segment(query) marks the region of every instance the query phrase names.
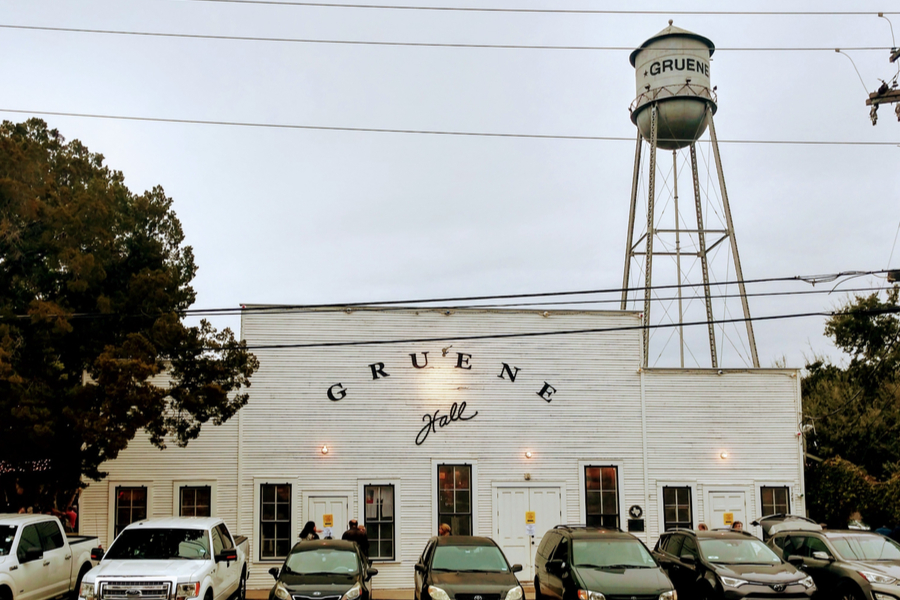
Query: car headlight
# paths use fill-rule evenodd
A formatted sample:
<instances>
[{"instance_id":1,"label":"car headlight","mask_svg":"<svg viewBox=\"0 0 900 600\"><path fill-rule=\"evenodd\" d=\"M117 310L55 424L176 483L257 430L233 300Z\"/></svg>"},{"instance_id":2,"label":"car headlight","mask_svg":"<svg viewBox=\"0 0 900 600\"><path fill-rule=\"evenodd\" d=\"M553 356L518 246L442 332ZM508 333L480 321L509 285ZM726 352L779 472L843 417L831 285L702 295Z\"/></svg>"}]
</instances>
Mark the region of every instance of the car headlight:
<instances>
[{"instance_id":1,"label":"car headlight","mask_svg":"<svg viewBox=\"0 0 900 600\"><path fill-rule=\"evenodd\" d=\"M429 586L428 589L429 596L434 600L449 600L449 596L446 591L442 589L435 586Z\"/></svg>"},{"instance_id":2,"label":"car headlight","mask_svg":"<svg viewBox=\"0 0 900 600\"><path fill-rule=\"evenodd\" d=\"M606 600L604 595L601 593L588 590L578 589L577 595L579 600Z\"/></svg>"},{"instance_id":3,"label":"car headlight","mask_svg":"<svg viewBox=\"0 0 900 600\"><path fill-rule=\"evenodd\" d=\"M79 593L79 597L88 600L94 600L95 596L95 583L86 583L82 582L80 588Z\"/></svg>"},{"instance_id":4,"label":"car headlight","mask_svg":"<svg viewBox=\"0 0 900 600\"><path fill-rule=\"evenodd\" d=\"M361 587L359 583L357 583L352 587L343 595L341 600L354 600L360 596L361 592Z\"/></svg>"},{"instance_id":5,"label":"car headlight","mask_svg":"<svg viewBox=\"0 0 900 600\"><path fill-rule=\"evenodd\" d=\"M505 598L505 600L521 600L524 595L521 586L517 586L507 591Z\"/></svg>"},{"instance_id":6,"label":"car headlight","mask_svg":"<svg viewBox=\"0 0 900 600\"><path fill-rule=\"evenodd\" d=\"M814 587L814 582L812 576L808 576L796 582L808 589Z\"/></svg>"},{"instance_id":7,"label":"car headlight","mask_svg":"<svg viewBox=\"0 0 900 600\"><path fill-rule=\"evenodd\" d=\"M290 593L280 582L275 584L274 590L274 596L280 600L292 600L292 597Z\"/></svg>"},{"instance_id":8,"label":"car headlight","mask_svg":"<svg viewBox=\"0 0 900 600\"><path fill-rule=\"evenodd\" d=\"M748 581L742 579L720 576L723 585L734 588L737 588L748 583Z\"/></svg>"},{"instance_id":9,"label":"car headlight","mask_svg":"<svg viewBox=\"0 0 900 600\"><path fill-rule=\"evenodd\" d=\"M659 596L658 600L677 600L677 592L674 590L669 590L671 591L664 592Z\"/></svg>"},{"instance_id":10,"label":"car headlight","mask_svg":"<svg viewBox=\"0 0 900 600\"><path fill-rule=\"evenodd\" d=\"M858 571L859 574L870 583L888 584L892 584L897 582L896 578L881 574L873 572L865 571Z\"/></svg>"},{"instance_id":11,"label":"car headlight","mask_svg":"<svg viewBox=\"0 0 900 600\"><path fill-rule=\"evenodd\" d=\"M189 583L177 584L176 600L194 598L200 595L199 594L201 583L199 582L193 582Z\"/></svg>"}]
</instances>

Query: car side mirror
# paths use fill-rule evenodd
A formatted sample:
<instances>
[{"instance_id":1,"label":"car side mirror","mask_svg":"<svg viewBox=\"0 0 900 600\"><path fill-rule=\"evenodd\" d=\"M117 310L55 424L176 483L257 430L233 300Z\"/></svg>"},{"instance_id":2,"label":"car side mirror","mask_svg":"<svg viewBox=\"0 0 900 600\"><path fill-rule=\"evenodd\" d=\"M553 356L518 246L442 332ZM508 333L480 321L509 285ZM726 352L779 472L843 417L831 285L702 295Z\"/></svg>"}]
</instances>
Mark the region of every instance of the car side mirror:
<instances>
[{"instance_id":1,"label":"car side mirror","mask_svg":"<svg viewBox=\"0 0 900 600\"><path fill-rule=\"evenodd\" d=\"M273 567L268 570L269 575L270 573L277 581L279 574L279 570L277 567Z\"/></svg>"},{"instance_id":2,"label":"car side mirror","mask_svg":"<svg viewBox=\"0 0 900 600\"><path fill-rule=\"evenodd\" d=\"M104 548L92 548L90 556L92 561L101 561L105 554Z\"/></svg>"},{"instance_id":3,"label":"car side mirror","mask_svg":"<svg viewBox=\"0 0 900 600\"><path fill-rule=\"evenodd\" d=\"M520 564L513 564L510 569L512 573L516 573L522 571L524 567Z\"/></svg>"},{"instance_id":4,"label":"car side mirror","mask_svg":"<svg viewBox=\"0 0 900 600\"><path fill-rule=\"evenodd\" d=\"M565 569L566 565L565 561L558 559L548 560L546 564L546 569L549 573L556 574L561 574Z\"/></svg>"},{"instance_id":5,"label":"car side mirror","mask_svg":"<svg viewBox=\"0 0 900 600\"><path fill-rule=\"evenodd\" d=\"M372 568L368 568L366 572L366 580L368 580L377 575L379 571L376 569Z\"/></svg>"},{"instance_id":6,"label":"car side mirror","mask_svg":"<svg viewBox=\"0 0 900 600\"><path fill-rule=\"evenodd\" d=\"M832 562L836 559L830 555L826 552L822 551L814 551L812 557L818 560L829 561L827 562Z\"/></svg>"},{"instance_id":7,"label":"car side mirror","mask_svg":"<svg viewBox=\"0 0 900 600\"><path fill-rule=\"evenodd\" d=\"M43 555L43 550L39 547L35 547L34 546L26 548L24 562L29 562L40 559Z\"/></svg>"},{"instance_id":8,"label":"car side mirror","mask_svg":"<svg viewBox=\"0 0 900 600\"><path fill-rule=\"evenodd\" d=\"M217 555L215 558L216 562L220 562L225 561L229 562L237 560L237 551L235 547L231 549L225 550Z\"/></svg>"},{"instance_id":9,"label":"car side mirror","mask_svg":"<svg viewBox=\"0 0 900 600\"><path fill-rule=\"evenodd\" d=\"M802 557L798 555L788 555L787 562L797 568L802 567L804 562Z\"/></svg>"}]
</instances>

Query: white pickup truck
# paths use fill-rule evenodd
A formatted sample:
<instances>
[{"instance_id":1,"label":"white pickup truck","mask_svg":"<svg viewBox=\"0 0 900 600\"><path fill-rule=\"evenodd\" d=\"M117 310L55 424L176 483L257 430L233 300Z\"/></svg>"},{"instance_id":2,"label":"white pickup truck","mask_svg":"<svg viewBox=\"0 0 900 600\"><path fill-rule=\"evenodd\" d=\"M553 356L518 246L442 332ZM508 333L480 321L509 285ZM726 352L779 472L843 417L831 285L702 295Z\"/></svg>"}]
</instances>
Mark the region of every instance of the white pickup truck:
<instances>
[{"instance_id":1,"label":"white pickup truck","mask_svg":"<svg viewBox=\"0 0 900 600\"><path fill-rule=\"evenodd\" d=\"M0 600L45 600L77 592L83 577L93 566L91 559L91 548L97 544L97 537L77 536L67 536L60 522L55 516L39 514L0 514Z\"/></svg>"},{"instance_id":2,"label":"white pickup truck","mask_svg":"<svg viewBox=\"0 0 900 600\"><path fill-rule=\"evenodd\" d=\"M246 600L247 565L249 544L246 537L233 537L224 522L219 518L171 517L136 522L124 528L106 552L95 548L93 557L101 560L82 580L79 596L81 600L227 600L233 596L238 600Z\"/></svg>"}]
</instances>

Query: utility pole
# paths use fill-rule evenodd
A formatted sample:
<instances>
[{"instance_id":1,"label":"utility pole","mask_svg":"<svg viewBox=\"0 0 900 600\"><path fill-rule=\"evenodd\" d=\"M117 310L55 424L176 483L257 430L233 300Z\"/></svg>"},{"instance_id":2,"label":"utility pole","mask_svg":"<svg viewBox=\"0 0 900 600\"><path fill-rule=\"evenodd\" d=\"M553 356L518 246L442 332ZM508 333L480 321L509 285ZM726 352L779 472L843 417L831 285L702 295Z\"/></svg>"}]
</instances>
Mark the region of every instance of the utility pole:
<instances>
[{"instance_id":1,"label":"utility pole","mask_svg":"<svg viewBox=\"0 0 900 600\"><path fill-rule=\"evenodd\" d=\"M878 109L881 104L891 104L896 103L895 114L900 122L900 89L898 89L898 77L895 76L890 85L886 82L882 81L882 85L874 92L869 94L869 98L866 101L866 105L871 107L870 112L870 116L873 126L876 125L878 116L877 113ZM900 48L892 48L889 61L893 63L897 62L900 57Z\"/></svg>"}]
</instances>

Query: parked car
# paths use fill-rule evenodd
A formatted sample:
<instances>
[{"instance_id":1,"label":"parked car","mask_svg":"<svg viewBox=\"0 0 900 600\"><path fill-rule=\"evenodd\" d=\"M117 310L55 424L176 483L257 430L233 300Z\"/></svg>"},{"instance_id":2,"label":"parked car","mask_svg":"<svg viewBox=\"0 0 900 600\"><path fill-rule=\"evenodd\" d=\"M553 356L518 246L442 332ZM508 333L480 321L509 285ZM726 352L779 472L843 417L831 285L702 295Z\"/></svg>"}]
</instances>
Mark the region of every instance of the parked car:
<instances>
[{"instance_id":1,"label":"parked car","mask_svg":"<svg viewBox=\"0 0 900 600\"><path fill-rule=\"evenodd\" d=\"M676 530L662 534L653 552L672 581L680 597L695 600L719 599L728 600L743 598L810 598L817 590L812 578L783 560L757 538L746 532Z\"/></svg>"},{"instance_id":2,"label":"parked car","mask_svg":"<svg viewBox=\"0 0 900 600\"><path fill-rule=\"evenodd\" d=\"M845 600L894 600L900 596L900 544L884 536L873 532L854 530L826 530L822 531L785 531L774 534L768 543L775 553L793 562L802 563L802 569L811 575L819 589L825 591L825 596Z\"/></svg>"},{"instance_id":3,"label":"parked car","mask_svg":"<svg viewBox=\"0 0 900 600\"><path fill-rule=\"evenodd\" d=\"M494 541L487 537L464 536L443 536L430 538L415 568L415 600L523 600L524 592L515 574L522 570L522 565L510 565L502 551Z\"/></svg>"},{"instance_id":4,"label":"parked car","mask_svg":"<svg viewBox=\"0 0 900 600\"><path fill-rule=\"evenodd\" d=\"M234 596L238 600L244 600L246 595L248 547L249 543L246 537L233 537L223 521L213 517L169 517L140 521L129 525L119 534L106 552L99 548L92 550L92 557L100 560L99 564L85 575L80 590L80 600L121 600L125 598L142 598L146 600L226 600Z\"/></svg>"},{"instance_id":5,"label":"parked car","mask_svg":"<svg viewBox=\"0 0 900 600\"><path fill-rule=\"evenodd\" d=\"M299 542L292 547L280 570L274 567L268 571L277 580L269 594L269 600L293 600L297 599L334 600L369 600L371 596L371 578L378 573L377 569L370 568L366 559L361 553L357 544L351 541L326 539Z\"/></svg>"},{"instance_id":6,"label":"parked car","mask_svg":"<svg viewBox=\"0 0 900 600\"><path fill-rule=\"evenodd\" d=\"M634 598L660 600L677 600L673 584L641 541L632 535L613 528L573 526L561 525L545 533L535 555L535 600L601 600L612 597Z\"/></svg>"},{"instance_id":7,"label":"parked car","mask_svg":"<svg viewBox=\"0 0 900 600\"><path fill-rule=\"evenodd\" d=\"M83 578L95 564L91 560L91 548L98 542L96 537L65 535L63 526L56 516L38 514L0 514L0 600L44 600L77 592Z\"/></svg>"}]
</instances>

